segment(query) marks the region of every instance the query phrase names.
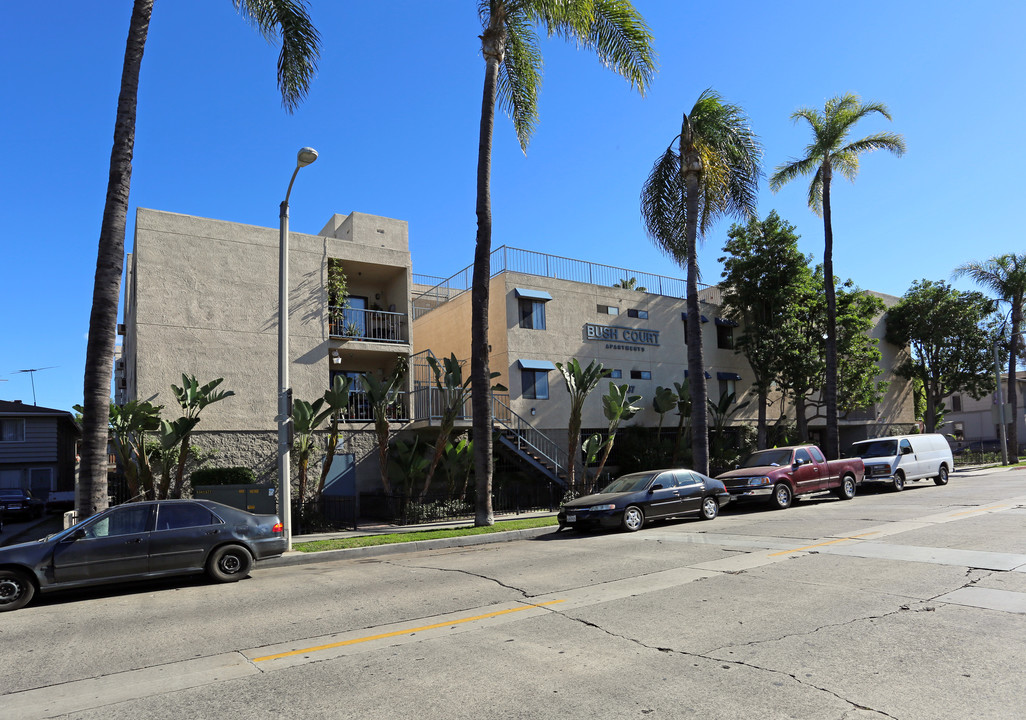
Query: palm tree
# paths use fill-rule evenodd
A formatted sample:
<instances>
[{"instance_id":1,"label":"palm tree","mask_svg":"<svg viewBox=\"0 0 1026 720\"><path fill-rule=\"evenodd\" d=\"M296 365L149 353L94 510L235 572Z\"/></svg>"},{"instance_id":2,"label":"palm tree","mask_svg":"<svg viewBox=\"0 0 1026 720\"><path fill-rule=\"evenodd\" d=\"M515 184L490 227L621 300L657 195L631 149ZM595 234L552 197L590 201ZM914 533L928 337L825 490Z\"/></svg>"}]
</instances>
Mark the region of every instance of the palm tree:
<instances>
[{"instance_id":1,"label":"palm tree","mask_svg":"<svg viewBox=\"0 0 1026 720\"><path fill-rule=\"evenodd\" d=\"M577 359L573 357L565 366L561 363L556 363L557 368L563 376L570 399L570 411L568 423L568 489L572 492L576 491L576 468L580 458L581 432L583 405L587 397L597 386L600 380L609 374L602 365L593 359L586 368L582 368Z\"/></svg>"},{"instance_id":2,"label":"palm tree","mask_svg":"<svg viewBox=\"0 0 1026 720\"><path fill-rule=\"evenodd\" d=\"M190 450L189 442L192 431L200 421L199 415L205 407L235 395L233 390L215 390L223 382L223 378L217 378L201 386L194 376L182 374L183 386L179 387L172 384L173 395L184 412L184 416L177 421L180 435L180 447L174 486L171 497L180 499L184 478L184 470Z\"/></svg>"},{"instance_id":3,"label":"palm tree","mask_svg":"<svg viewBox=\"0 0 1026 720\"><path fill-rule=\"evenodd\" d=\"M980 262L968 262L955 269L954 277L968 276L979 285L993 292L1001 300L1010 304L1011 335L1009 346L1008 385L1008 400L1011 411L1010 431L1007 438L1007 451L1009 462L1013 464L1018 463L1017 360L1021 350L1019 342L1022 329L1024 298L1026 300L1026 253L1020 254L1009 253Z\"/></svg>"},{"instance_id":4,"label":"palm tree","mask_svg":"<svg viewBox=\"0 0 1026 720\"><path fill-rule=\"evenodd\" d=\"M642 408L633 404L642 399L642 395L629 395L629 385L625 384L618 386L610 381L608 394L602 396L603 406L603 412L608 424L607 438L601 447L603 454L595 474L595 481L599 479L611 452L620 423L632 419Z\"/></svg>"},{"instance_id":5,"label":"palm tree","mask_svg":"<svg viewBox=\"0 0 1026 720\"><path fill-rule=\"evenodd\" d=\"M119 299L124 258L125 233L133 158L139 76L154 0L135 0L128 34L116 117L107 191L100 233L84 373L83 430L79 484L76 505L79 520L107 507L107 428L109 417L110 383L113 370ZM232 0L237 11L269 39L278 31L282 39L282 48L278 60L278 83L286 110L291 113L306 94L316 68L320 39L307 14L304 0Z\"/></svg>"},{"instance_id":6,"label":"palm tree","mask_svg":"<svg viewBox=\"0 0 1026 720\"><path fill-rule=\"evenodd\" d=\"M707 88L700 96L691 111L683 116L678 151L672 143L655 163L642 191L641 208L647 232L657 245L687 270L687 343L690 396L695 407L706 408L708 398L705 377L697 283L700 276L696 248L698 238L705 236L716 219L726 214L745 218L754 216L762 150L742 107L724 102L717 92ZM708 421L704 411L694 414L692 440L693 468L708 475L709 452Z\"/></svg>"},{"instance_id":7,"label":"palm tree","mask_svg":"<svg viewBox=\"0 0 1026 720\"><path fill-rule=\"evenodd\" d=\"M649 28L628 0L478 0L479 16L484 29L481 37L482 53L486 62L479 139L476 212L478 224L472 281L471 378L475 472L478 491L475 526L492 525L491 480L492 426L488 345L488 311L492 223L490 189L492 139L497 98L511 118L521 147L525 152L537 120L537 98L541 80L542 60L535 27L542 24L549 36L555 34L595 52L603 63L644 94L654 73L654 56Z\"/></svg>"},{"instance_id":8,"label":"palm tree","mask_svg":"<svg viewBox=\"0 0 1026 720\"><path fill-rule=\"evenodd\" d=\"M378 456L381 482L386 495L392 495L392 490L388 473L388 443L390 431L389 413L399 400L404 389L408 367L408 361L405 356L399 356L391 374L380 381L372 372L360 373L360 384L365 390L367 400L372 410L378 446Z\"/></svg>"},{"instance_id":9,"label":"palm tree","mask_svg":"<svg viewBox=\"0 0 1026 720\"><path fill-rule=\"evenodd\" d=\"M806 147L806 157L779 166L769 180L770 189L775 193L784 185L799 176L812 175L808 193L808 204L815 213L823 216L825 241L824 258L824 285L827 307L826 374L824 391L827 419L825 452L829 460L840 456L838 425L837 394L838 366L836 328L836 304L832 257L833 243L830 198L833 169L852 182L858 174L860 154L883 148L900 157L906 149L903 136L893 133L877 133L855 141L848 141L848 135L859 120L873 113L878 113L891 120L887 106L876 102L862 103L857 95L848 93L828 100L822 114L814 108L800 108L791 115L793 122L804 118L813 130L813 142Z\"/></svg>"}]
</instances>

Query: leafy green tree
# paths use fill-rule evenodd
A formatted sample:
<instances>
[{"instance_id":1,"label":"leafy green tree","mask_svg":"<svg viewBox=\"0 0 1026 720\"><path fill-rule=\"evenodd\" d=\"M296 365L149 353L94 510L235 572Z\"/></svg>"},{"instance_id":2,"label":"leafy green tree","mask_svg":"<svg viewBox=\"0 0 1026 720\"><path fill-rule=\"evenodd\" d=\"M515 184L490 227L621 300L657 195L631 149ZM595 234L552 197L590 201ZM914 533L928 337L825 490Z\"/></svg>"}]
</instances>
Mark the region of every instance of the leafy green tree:
<instances>
[{"instance_id":1,"label":"leafy green tree","mask_svg":"<svg viewBox=\"0 0 1026 720\"><path fill-rule=\"evenodd\" d=\"M637 286L637 280L634 276L629 278L624 278L612 286L616 288L632 290L639 292L647 292L647 288L642 286Z\"/></svg>"},{"instance_id":2,"label":"leafy green tree","mask_svg":"<svg viewBox=\"0 0 1026 720\"><path fill-rule=\"evenodd\" d=\"M195 376L182 374L183 386L171 385L173 394L185 415L177 421L175 427L178 434L180 447L174 485L171 497L180 499L184 478L184 470L190 451L189 442L192 432L200 420L200 413L206 407L236 394L230 390L216 390L224 379L218 378L200 386Z\"/></svg>"},{"instance_id":3,"label":"leafy green tree","mask_svg":"<svg viewBox=\"0 0 1026 720\"><path fill-rule=\"evenodd\" d=\"M781 337L780 328L796 309L798 289L807 285L811 277L808 259L797 248L798 237L792 224L782 220L774 210L765 219L751 218L746 225L735 224L731 228L724 249L725 256L718 260L724 265L720 287L726 316L740 324L742 330L735 344L736 351L744 355L753 373L758 415L756 434L757 449L767 448L767 410L769 393L779 374Z\"/></svg>"},{"instance_id":4,"label":"leafy green tree","mask_svg":"<svg viewBox=\"0 0 1026 720\"><path fill-rule=\"evenodd\" d=\"M639 395L629 395L629 385L625 384L618 386L610 381L609 392L602 397L603 405L603 412L608 424L607 436L602 445L602 457L595 475L596 480L600 477L612 449L618 429L621 423L631 419L642 409L634 404L643 398Z\"/></svg>"},{"instance_id":5,"label":"leafy green tree","mask_svg":"<svg viewBox=\"0 0 1026 720\"><path fill-rule=\"evenodd\" d=\"M573 358L564 365L556 362L557 368L563 376L570 399L570 409L568 425L568 450L569 454L568 471L568 489L572 492L577 491L576 474L577 465L580 461L581 429L584 402L588 396L597 386L600 380L608 374L601 363L593 360L583 370L577 359Z\"/></svg>"},{"instance_id":6,"label":"leafy green tree","mask_svg":"<svg viewBox=\"0 0 1026 720\"><path fill-rule=\"evenodd\" d=\"M793 402L798 436L802 442L809 439L808 425L810 418L825 417L825 401L822 391L825 383L826 365L826 300L821 265L795 291L796 305L780 327L780 386ZM870 406L879 401L886 389L886 383L877 379L880 371L877 364L881 356L876 341L868 335L884 306L880 299L857 288L851 280L846 280L836 293L836 318L839 364L839 383L837 402L843 415Z\"/></svg>"},{"instance_id":7,"label":"leafy green tree","mask_svg":"<svg viewBox=\"0 0 1026 720\"><path fill-rule=\"evenodd\" d=\"M365 390L373 415L378 448L379 469L383 488L386 494L392 494L392 487L389 480L388 461L388 445L390 430L389 414L400 399L405 383L409 363L404 356L399 356L391 374L380 380L372 372L360 373L361 385Z\"/></svg>"},{"instance_id":8,"label":"leafy green tree","mask_svg":"<svg viewBox=\"0 0 1026 720\"><path fill-rule=\"evenodd\" d=\"M676 405L678 417L678 422L672 455L671 464L675 467L677 466L682 440L684 436L685 428L689 427L692 409L689 385L676 382L673 383L677 394Z\"/></svg>"},{"instance_id":9,"label":"leafy green tree","mask_svg":"<svg viewBox=\"0 0 1026 720\"><path fill-rule=\"evenodd\" d=\"M327 477L332 466L341 432L341 424L349 406L351 387L351 378L336 374L332 381L332 385L323 395L324 408L321 412L317 423L318 427L325 418L330 419L330 426L319 480L314 499L320 499L323 493Z\"/></svg>"},{"instance_id":10,"label":"leafy green tree","mask_svg":"<svg viewBox=\"0 0 1026 720\"><path fill-rule=\"evenodd\" d=\"M462 414L465 403L470 394L471 377L464 379L461 363L452 352L449 358L444 358L441 365L434 356L428 355L427 361L435 377L435 389L440 400L441 416L438 436L436 440L431 462L424 479L424 484L420 494L421 500L426 495L457 420ZM505 387L501 385L496 385L491 389L505 391ZM498 377L501 373L491 372L490 379Z\"/></svg>"},{"instance_id":11,"label":"leafy green tree","mask_svg":"<svg viewBox=\"0 0 1026 720\"><path fill-rule=\"evenodd\" d=\"M316 446L315 432L324 420L321 410L324 403L323 398L319 398L311 403L300 399L294 399L292 417L293 423L295 458L298 465L298 491L296 500L298 501L301 515L305 514L305 510L307 498L308 470L310 457Z\"/></svg>"},{"instance_id":12,"label":"leafy green tree","mask_svg":"<svg viewBox=\"0 0 1026 720\"><path fill-rule=\"evenodd\" d=\"M490 188L492 141L497 99L511 117L520 145L525 152L538 118L537 103L542 64L536 27L542 25L549 36L555 34L597 54L602 64L624 77L643 94L654 75L655 63L649 29L628 0L479 0L478 7L483 30L480 36L485 69L478 152L476 212L478 223L472 283L471 352L472 404L477 494L475 526L493 525L494 521L491 505L491 439L492 427L488 341L489 284L492 223Z\"/></svg>"},{"instance_id":13,"label":"leafy green tree","mask_svg":"<svg viewBox=\"0 0 1026 720\"><path fill-rule=\"evenodd\" d=\"M849 135L857 122L870 114L878 113L890 120L891 116L885 104L875 102L863 103L857 95L849 93L827 100L823 113L808 107L798 109L791 116L793 121L806 120L813 131L813 140L806 148L806 156L779 166L769 180L770 189L775 192L788 182L800 176L812 175L808 196L808 204L815 213L823 216L825 244L823 259L827 317L826 334L826 381L824 389L827 425L825 452L828 459L837 459L840 455L838 424L838 353L836 322L837 316L833 261L833 242L830 198L832 177L834 169L853 182L858 172L860 155L882 148L900 156L905 152L905 142L901 135L893 133L877 133L850 142Z\"/></svg>"},{"instance_id":14,"label":"leafy green tree","mask_svg":"<svg viewBox=\"0 0 1026 720\"><path fill-rule=\"evenodd\" d=\"M79 486L76 505L79 520L107 507L107 429L109 416L110 380L113 370L121 279L123 272L125 235L134 147L139 76L154 0L134 0L129 28L116 115L107 189L100 231L85 362L83 425ZM281 34L282 48L278 60L278 83L286 110L291 113L306 94L313 77L319 52L319 37L308 16L304 0L232 0L236 10L270 40L276 31Z\"/></svg>"},{"instance_id":15,"label":"leafy green tree","mask_svg":"<svg viewBox=\"0 0 1026 720\"><path fill-rule=\"evenodd\" d=\"M1018 463L1018 430L1017 365L1021 353L1020 335L1022 331L1024 298L1026 300L1026 253L1018 254L1010 253L990 258L982 262L968 262L956 268L955 277L967 276L973 279L977 284L994 293L1000 301L1007 303L1010 307L1010 326L1007 400L1010 406L1011 418L1007 435L1007 453L1010 464Z\"/></svg>"},{"instance_id":16,"label":"leafy green tree","mask_svg":"<svg viewBox=\"0 0 1026 720\"><path fill-rule=\"evenodd\" d=\"M664 419L666 413L675 408L677 403L677 394L670 388L658 386L652 400L652 406L654 411L659 415L659 419L657 433L657 438L661 439L662 435L661 431Z\"/></svg>"},{"instance_id":17,"label":"leafy green tree","mask_svg":"<svg viewBox=\"0 0 1026 720\"><path fill-rule=\"evenodd\" d=\"M713 89L706 89L689 113L683 116L681 132L656 161L642 189L641 210L647 231L658 247L686 269L688 373L691 399L699 407L706 407L707 397L697 285L700 276L697 254L697 240L707 234L715 220L724 215L754 216L762 150L742 107L724 102ZM692 442L693 467L703 473L709 473L708 421L703 412L694 415ZM679 139L679 150L673 146Z\"/></svg>"},{"instance_id":18,"label":"leafy green tree","mask_svg":"<svg viewBox=\"0 0 1026 720\"><path fill-rule=\"evenodd\" d=\"M956 392L965 392L977 399L994 390L994 380L989 370L992 360L991 350L994 302L978 292L961 292L942 281L924 280L913 283L900 302L888 310L886 326L886 341L901 347L908 345L911 353L895 370L898 375L911 380L918 379L923 383L926 400L925 422L926 432L935 432L938 426L938 410L944 397Z\"/></svg>"}]
</instances>

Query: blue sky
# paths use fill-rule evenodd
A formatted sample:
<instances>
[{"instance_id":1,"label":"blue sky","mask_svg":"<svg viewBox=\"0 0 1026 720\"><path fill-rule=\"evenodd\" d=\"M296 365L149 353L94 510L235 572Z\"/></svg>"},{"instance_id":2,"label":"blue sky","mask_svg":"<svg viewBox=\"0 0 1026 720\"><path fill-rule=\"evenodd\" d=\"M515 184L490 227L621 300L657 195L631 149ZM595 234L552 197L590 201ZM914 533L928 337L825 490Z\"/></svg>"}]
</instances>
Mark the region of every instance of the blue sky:
<instances>
[{"instance_id":1,"label":"blue sky","mask_svg":"<svg viewBox=\"0 0 1026 720\"><path fill-rule=\"evenodd\" d=\"M538 129L525 157L506 117L497 118L493 159L493 248L502 244L672 276L684 274L647 239L639 217L639 192L653 162L679 131L681 115L708 86L747 110L765 148L766 172L803 152L810 132L789 120L793 111L847 91L888 104L894 120L868 119L857 127L860 135L887 129L904 134L909 150L901 159L879 152L864 158L857 183L834 182L835 272L867 288L900 296L918 278L947 279L959 263L1023 249L1018 176L1022 160L1025 3L925 1L860 3L636 0L654 34L660 70L645 99L590 56L555 39L542 44L546 63ZM312 0L310 10L325 42L311 96L292 117L282 110L274 76L277 51L235 14L230 0L156 0L143 66L126 248L131 250L135 208L144 207L272 227L300 146L314 146L321 158L299 175L291 199L292 230L315 234L332 213L364 212L408 220L415 273L447 276L471 263L475 236L474 185L483 72L476 5L472 0L364 2ZM81 401L86 333L130 1L15 3L4 6L0 195L6 203L0 325L0 399L32 401L30 378L19 369L58 366L35 374L37 404L66 409ZM806 207L806 182L796 182L775 195L762 183L759 214L775 209L799 229L801 250L822 258L823 222ZM719 280L721 249L731 222L723 220L709 235L700 254L704 282Z\"/></svg>"}]
</instances>

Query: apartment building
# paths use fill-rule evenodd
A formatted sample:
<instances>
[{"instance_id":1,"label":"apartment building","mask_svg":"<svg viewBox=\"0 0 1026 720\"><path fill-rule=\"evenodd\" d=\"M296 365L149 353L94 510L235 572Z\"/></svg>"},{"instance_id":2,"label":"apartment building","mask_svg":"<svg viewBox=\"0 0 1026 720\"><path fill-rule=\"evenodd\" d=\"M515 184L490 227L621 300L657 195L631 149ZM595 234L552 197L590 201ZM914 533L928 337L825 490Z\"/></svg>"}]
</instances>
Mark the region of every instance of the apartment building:
<instances>
[{"instance_id":1,"label":"apartment building","mask_svg":"<svg viewBox=\"0 0 1026 720\"><path fill-rule=\"evenodd\" d=\"M202 383L220 377L236 395L204 409L193 442L216 455L216 465L245 465L267 480L274 477L277 450L278 266L279 230L140 208L136 216L134 250L127 262L122 353L116 368L115 385L119 398L146 401L165 406L164 417L175 418L179 413L170 385L181 385L182 373L193 375ZM289 259L289 338L290 378L294 398L312 401L321 396L336 372L352 376L369 370L382 375L391 371L399 357L411 357L411 270L407 222L354 212L348 215L333 215L316 236L291 232ZM378 478L371 412L364 395L356 388L336 469L355 475L358 485L373 486ZM344 308L329 293L329 275L339 267L345 275L347 302Z\"/></svg>"},{"instance_id":2,"label":"apartment building","mask_svg":"<svg viewBox=\"0 0 1026 720\"><path fill-rule=\"evenodd\" d=\"M944 403L946 409L945 424L937 430L950 436L955 449L969 448L999 451L1000 445L996 393L990 393L976 400L966 393L956 393L945 398ZM1026 377L1017 374L1016 382L1018 425L1018 444L1020 448L1026 447ZM1008 375L1002 373L1002 400L1007 406L1012 391Z\"/></svg>"},{"instance_id":3,"label":"apartment building","mask_svg":"<svg viewBox=\"0 0 1026 720\"><path fill-rule=\"evenodd\" d=\"M489 318L490 367L509 390L509 413L528 422L564 446L570 398L555 363L577 358L583 366L595 359L612 371L611 381L629 384L645 408L631 423L655 428L660 420L651 403L657 387L684 383L687 376L685 282L680 279L502 246L493 252ZM734 343L743 329L723 315L718 288L705 285L699 292L703 347L710 399L733 392L739 403L752 399L730 422L755 425L757 414L752 372L744 356L735 351ZM460 359L470 359L470 267L430 288L416 288L414 337L430 339L431 350L437 355L453 353ZM915 421L910 384L891 372L904 349L886 344L883 314L879 315L870 334L877 340L882 354L879 379L888 382L888 390L879 403L840 419L841 448L866 437L908 430ZM584 407L584 431L603 431L606 425L599 397L607 386L604 382ZM793 411L774 393L770 419ZM825 432L825 419L812 419L810 429L815 436ZM878 294L889 306L899 298Z\"/></svg>"}]
</instances>

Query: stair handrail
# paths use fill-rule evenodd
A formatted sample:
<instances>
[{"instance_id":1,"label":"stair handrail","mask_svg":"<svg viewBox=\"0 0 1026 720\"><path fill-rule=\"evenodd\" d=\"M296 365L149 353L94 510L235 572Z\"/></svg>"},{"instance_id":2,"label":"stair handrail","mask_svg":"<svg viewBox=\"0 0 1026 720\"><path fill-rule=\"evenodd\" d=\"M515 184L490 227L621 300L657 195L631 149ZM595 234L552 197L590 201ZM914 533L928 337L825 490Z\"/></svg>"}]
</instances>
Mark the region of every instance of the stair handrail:
<instances>
[{"instance_id":1,"label":"stair handrail","mask_svg":"<svg viewBox=\"0 0 1026 720\"><path fill-rule=\"evenodd\" d=\"M553 467L554 472L558 476L566 474L569 461L568 453L564 450L553 440L536 428L527 420L513 411L509 406L493 393L493 415L494 421L514 434L522 442L531 448L544 460ZM504 411L496 413L495 409Z\"/></svg>"}]
</instances>

